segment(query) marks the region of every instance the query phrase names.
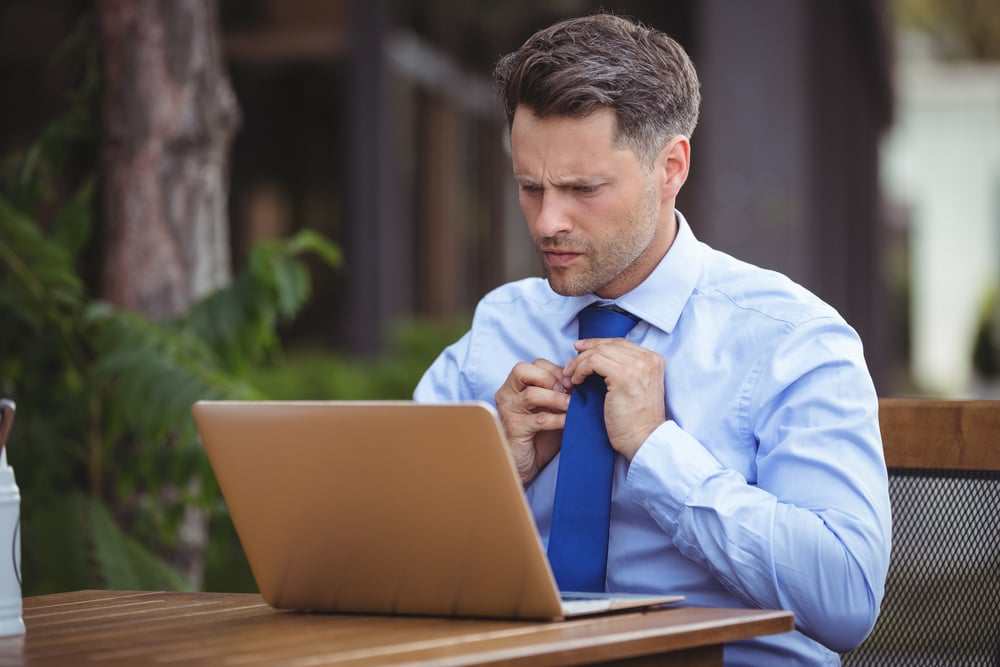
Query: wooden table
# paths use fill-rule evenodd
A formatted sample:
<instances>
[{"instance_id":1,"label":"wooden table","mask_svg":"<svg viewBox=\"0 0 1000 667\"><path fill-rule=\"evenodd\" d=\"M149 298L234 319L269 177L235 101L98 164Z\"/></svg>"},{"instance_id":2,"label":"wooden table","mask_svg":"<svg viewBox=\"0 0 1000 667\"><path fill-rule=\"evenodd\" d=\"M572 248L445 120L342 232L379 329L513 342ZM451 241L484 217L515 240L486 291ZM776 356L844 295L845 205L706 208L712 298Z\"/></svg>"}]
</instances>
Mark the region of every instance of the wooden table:
<instances>
[{"instance_id":1,"label":"wooden table","mask_svg":"<svg viewBox=\"0 0 1000 667\"><path fill-rule=\"evenodd\" d=\"M533 666L595 664L646 665L722 665L722 643L793 629L793 614L777 611L677 607L559 622L538 622L290 613L272 610L255 594L97 591L81 591L25 598L23 611L28 633L21 639L0 639L0 665L52 666L77 665L234 665L284 667L314 667L324 665L512 665Z\"/></svg>"}]
</instances>

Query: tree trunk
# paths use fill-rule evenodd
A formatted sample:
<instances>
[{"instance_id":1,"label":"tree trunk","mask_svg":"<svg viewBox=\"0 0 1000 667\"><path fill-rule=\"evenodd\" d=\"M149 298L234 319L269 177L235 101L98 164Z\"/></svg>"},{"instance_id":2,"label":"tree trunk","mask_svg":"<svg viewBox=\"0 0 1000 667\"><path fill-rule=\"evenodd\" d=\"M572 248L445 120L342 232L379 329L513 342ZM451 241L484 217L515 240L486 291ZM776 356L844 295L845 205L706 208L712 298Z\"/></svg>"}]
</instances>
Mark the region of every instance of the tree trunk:
<instances>
[{"instance_id":1,"label":"tree trunk","mask_svg":"<svg viewBox=\"0 0 1000 667\"><path fill-rule=\"evenodd\" d=\"M100 0L96 3L104 70L102 161L104 244L102 295L114 305L141 313L152 320L168 319L186 313L197 298L232 281L227 207L229 148L241 115L224 67L219 34L217 0ZM207 533L207 515L195 507L189 507L183 520L178 545L170 560L196 585L201 586Z\"/></svg>"},{"instance_id":2,"label":"tree trunk","mask_svg":"<svg viewBox=\"0 0 1000 667\"><path fill-rule=\"evenodd\" d=\"M224 67L219 36L217 2L208 0L99 0L96 5L103 52L104 73L102 169L105 236L102 290L108 301L160 321L184 313L195 299L232 280L227 208L229 146L239 122L239 109Z\"/></svg>"}]
</instances>

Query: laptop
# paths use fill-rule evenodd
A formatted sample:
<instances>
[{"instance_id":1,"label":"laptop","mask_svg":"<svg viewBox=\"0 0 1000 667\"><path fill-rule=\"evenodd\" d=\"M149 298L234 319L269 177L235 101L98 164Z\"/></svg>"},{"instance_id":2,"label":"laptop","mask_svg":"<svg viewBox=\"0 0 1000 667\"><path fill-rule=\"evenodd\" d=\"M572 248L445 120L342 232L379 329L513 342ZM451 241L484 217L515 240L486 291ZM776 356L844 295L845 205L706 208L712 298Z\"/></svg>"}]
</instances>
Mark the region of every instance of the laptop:
<instances>
[{"instance_id":1,"label":"laptop","mask_svg":"<svg viewBox=\"0 0 1000 667\"><path fill-rule=\"evenodd\" d=\"M551 619L663 605L683 597L583 593L560 596L493 407L484 403L423 404L406 401L343 402L331 401L199 401L191 410L260 593L273 608L306 611L535 619Z\"/></svg>"}]
</instances>

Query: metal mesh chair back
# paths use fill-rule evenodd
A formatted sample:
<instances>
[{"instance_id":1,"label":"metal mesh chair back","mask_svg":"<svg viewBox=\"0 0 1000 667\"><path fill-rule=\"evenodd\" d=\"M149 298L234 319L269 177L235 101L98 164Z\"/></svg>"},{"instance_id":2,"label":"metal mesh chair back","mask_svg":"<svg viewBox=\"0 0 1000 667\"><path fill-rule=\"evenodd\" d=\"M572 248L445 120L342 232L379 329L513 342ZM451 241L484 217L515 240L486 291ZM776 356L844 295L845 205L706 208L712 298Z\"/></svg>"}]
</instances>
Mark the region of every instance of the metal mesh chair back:
<instances>
[{"instance_id":1,"label":"metal mesh chair back","mask_svg":"<svg viewBox=\"0 0 1000 667\"><path fill-rule=\"evenodd\" d=\"M843 665L850 667L913 667L1000 666L1000 471L890 469L890 494L893 510L893 534L892 558L880 617L871 635L861 647L843 656Z\"/></svg>"}]
</instances>

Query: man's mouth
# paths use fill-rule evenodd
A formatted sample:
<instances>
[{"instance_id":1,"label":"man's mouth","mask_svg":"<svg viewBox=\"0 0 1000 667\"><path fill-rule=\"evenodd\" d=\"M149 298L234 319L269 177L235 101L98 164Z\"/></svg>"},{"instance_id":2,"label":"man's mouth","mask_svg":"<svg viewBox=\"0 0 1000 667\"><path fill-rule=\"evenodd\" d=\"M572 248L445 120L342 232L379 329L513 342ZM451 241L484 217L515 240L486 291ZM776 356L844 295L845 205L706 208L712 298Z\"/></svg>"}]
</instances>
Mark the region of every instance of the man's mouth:
<instances>
[{"instance_id":1,"label":"man's mouth","mask_svg":"<svg viewBox=\"0 0 1000 667\"><path fill-rule=\"evenodd\" d=\"M558 267L567 265L582 254L580 253L567 250L545 249L542 251L545 262L550 266Z\"/></svg>"}]
</instances>

